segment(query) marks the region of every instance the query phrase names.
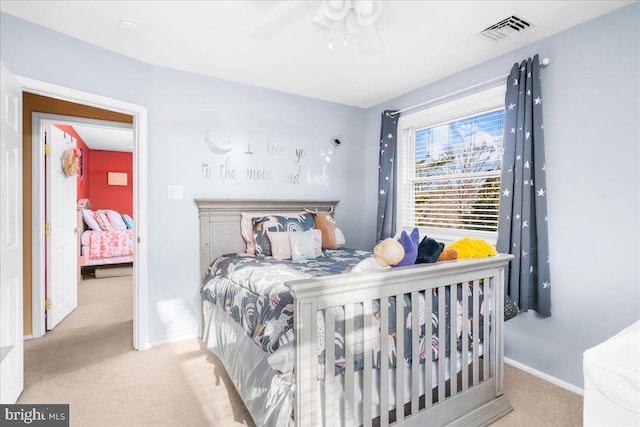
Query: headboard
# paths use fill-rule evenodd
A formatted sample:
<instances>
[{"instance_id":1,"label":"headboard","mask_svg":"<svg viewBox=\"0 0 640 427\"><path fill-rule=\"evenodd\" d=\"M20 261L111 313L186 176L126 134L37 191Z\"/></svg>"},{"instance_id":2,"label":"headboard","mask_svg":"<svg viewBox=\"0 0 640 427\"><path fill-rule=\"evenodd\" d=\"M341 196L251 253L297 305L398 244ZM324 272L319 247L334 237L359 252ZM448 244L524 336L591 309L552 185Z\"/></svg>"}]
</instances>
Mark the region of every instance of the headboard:
<instances>
[{"instance_id":1,"label":"headboard","mask_svg":"<svg viewBox=\"0 0 640 427\"><path fill-rule=\"evenodd\" d=\"M291 200L232 200L194 199L199 211L200 235L200 278L204 278L209 265L217 257L226 253L245 252L247 244L241 234L241 212L254 212L279 213L300 211L304 209L326 211L336 207L339 201Z\"/></svg>"}]
</instances>

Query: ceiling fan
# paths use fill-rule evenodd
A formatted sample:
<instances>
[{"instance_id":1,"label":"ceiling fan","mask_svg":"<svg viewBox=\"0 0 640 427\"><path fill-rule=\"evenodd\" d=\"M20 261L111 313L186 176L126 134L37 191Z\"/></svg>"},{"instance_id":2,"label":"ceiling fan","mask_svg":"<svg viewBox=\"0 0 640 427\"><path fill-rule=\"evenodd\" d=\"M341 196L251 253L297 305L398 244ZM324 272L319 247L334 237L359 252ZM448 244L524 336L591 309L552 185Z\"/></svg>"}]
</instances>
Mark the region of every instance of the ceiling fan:
<instances>
[{"instance_id":1,"label":"ceiling fan","mask_svg":"<svg viewBox=\"0 0 640 427\"><path fill-rule=\"evenodd\" d=\"M337 45L341 44L346 48L348 39L355 40L361 55L365 58L382 52L384 47L375 23L382 13L382 0L304 0L296 3L274 18L258 27L250 34L253 38L264 41L268 41L294 23L313 12L312 20L329 33L328 49L332 49Z\"/></svg>"}]
</instances>

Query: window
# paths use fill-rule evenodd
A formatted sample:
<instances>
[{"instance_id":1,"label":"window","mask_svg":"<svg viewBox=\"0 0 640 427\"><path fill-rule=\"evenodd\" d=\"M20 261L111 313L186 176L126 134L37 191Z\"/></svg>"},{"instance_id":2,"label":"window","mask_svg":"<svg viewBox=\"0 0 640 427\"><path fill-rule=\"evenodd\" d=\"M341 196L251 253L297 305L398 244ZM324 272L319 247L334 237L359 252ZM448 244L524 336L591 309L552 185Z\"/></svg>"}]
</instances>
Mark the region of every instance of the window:
<instances>
[{"instance_id":1,"label":"window","mask_svg":"<svg viewBox=\"0 0 640 427\"><path fill-rule=\"evenodd\" d=\"M497 236L497 226L501 169L505 87L501 86L399 118L398 169L399 201L398 230L419 227L424 234L440 240L455 240L463 236L484 238L495 243Z\"/></svg>"}]
</instances>

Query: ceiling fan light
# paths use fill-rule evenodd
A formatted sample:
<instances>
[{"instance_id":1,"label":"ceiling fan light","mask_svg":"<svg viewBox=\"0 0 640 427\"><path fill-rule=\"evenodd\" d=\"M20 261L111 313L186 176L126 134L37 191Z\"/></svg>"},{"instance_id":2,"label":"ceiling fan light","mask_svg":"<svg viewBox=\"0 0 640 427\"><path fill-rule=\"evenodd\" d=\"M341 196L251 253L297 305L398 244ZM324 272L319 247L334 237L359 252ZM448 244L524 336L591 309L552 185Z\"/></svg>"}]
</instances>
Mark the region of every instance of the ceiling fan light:
<instances>
[{"instance_id":1,"label":"ceiling fan light","mask_svg":"<svg viewBox=\"0 0 640 427\"><path fill-rule=\"evenodd\" d=\"M351 2L346 0L322 0L320 5L322 10L327 17L333 20L340 20L344 18L348 13L351 6Z\"/></svg>"},{"instance_id":2,"label":"ceiling fan light","mask_svg":"<svg viewBox=\"0 0 640 427\"><path fill-rule=\"evenodd\" d=\"M360 25L364 26L372 24L379 18L382 12L382 7L383 5L381 0L354 0L353 5Z\"/></svg>"},{"instance_id":3,"label":"ceiling fan light","mask_svg":"<svg viewBox=\"0 0 640 427\"><path fill-rule=\"evenodd\" d=\"M317 10L312 19L312 20L320 25L324 28L326 29L330 29L332 22L332 20L324 13L322 9L318 9L320 10Z\"/></svg>"},{"instance_id":4,"label":"ceiling fan light","mask_svg":"<svg viewBox=\"0 0 640 427\"><path fill-rule=\"evenodd\" d=\"M352 35L362 31L362 26L359 24L357 14L351 9L345 19L344 30L344 35Z\"/></svg>"}]
</instances>

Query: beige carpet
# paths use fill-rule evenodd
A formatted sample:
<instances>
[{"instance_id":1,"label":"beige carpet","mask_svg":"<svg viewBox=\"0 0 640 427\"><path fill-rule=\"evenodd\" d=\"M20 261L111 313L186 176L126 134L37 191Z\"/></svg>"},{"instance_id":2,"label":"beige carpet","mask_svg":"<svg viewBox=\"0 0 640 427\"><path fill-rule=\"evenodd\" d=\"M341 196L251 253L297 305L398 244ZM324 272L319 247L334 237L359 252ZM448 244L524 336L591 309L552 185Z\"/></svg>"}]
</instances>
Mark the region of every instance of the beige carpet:
<instances>
[{"instance_id":1,"label":"beige carpet","mask_svg":"<svg viewBox=\"0 0 640 427\"><path fill-rule=\"evenodd\" d=\"M79 286L79 307L43 339L25 341L25 389L17 403L70 403L70 426L92 427L113 426L255 426L219 360L194 339L139 352L132 349L132 277L113 278L84 280ZM582 426L582 397L506 365L505 370L505 391L515 410L492 425L501 426Z\"/></svg>"}]
</instances>

